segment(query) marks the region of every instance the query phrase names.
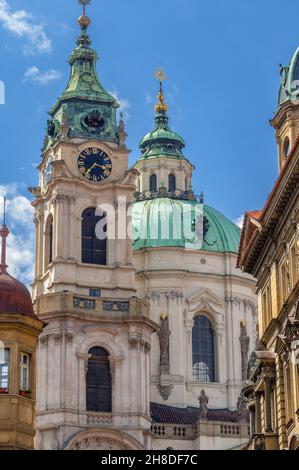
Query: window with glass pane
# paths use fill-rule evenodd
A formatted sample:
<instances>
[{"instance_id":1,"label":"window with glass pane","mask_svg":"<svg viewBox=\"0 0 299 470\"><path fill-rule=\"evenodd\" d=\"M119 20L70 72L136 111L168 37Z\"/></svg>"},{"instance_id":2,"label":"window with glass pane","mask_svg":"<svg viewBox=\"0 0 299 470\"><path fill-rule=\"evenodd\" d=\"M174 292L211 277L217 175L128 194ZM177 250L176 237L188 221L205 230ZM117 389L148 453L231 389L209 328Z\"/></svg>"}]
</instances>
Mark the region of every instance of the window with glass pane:
<instances>
[{"instance_id":1,"label":"window with glass pane","mask_svg":"<svg viewBox=\"0 0 299 470\"><path fill-rule=\"evenodd\" d=\"M0 389L8 389L9 387L9 369L10 353L9 349L5 349L4 351L1 351L0 366Z\"/></svg>"},{"instance_id":2,"label":"window with glass pane","mask_svg":"<svg viewBox=\"0 0 299 470\"><path fill-rule=\"evenodd\" d=\"M169 192L174 192L176 189L176 180L175 175L171 174L170 174L168 178L168 188Z\"/></svg>"},{"instance_id":3,"label":"window with glass pane","mask_svg":"<svg viewBox=\"0 0 299 470\"><path fill-rule=\"evenodd\" d=\"M49 264L51 264L53 260L53 223L51 223L49 229Z\"/></svg>"},{"instance_id":4,"label":"window with glass pane","mask_svg":"<svg viewBox=\"0 0 299 470\"><path fill-rule=\"evenodd\" d=\"M154 173L152 176L151 174L150 181L150 191L153 192L157 192L157 177Z\"/></svg>"},{"instance_id":5,"label":"window with glass pane","mask_svg":"<svg viewBox=\"0 0 299 470\"><path fill-rule=\"evenodd\" d=\"M21 355L20 374L20 390L24 391L28 391L29 389L29 372L30 362L30 358L28 354L22 353Z\"/></svg>"},{"instance_id":6,"label":"window with glass pane","mask_svg":"<svg viewBox=\"0 0 299 470\"><path fill-rule=\"evenodd\" d=\"M82 262L85 263L100 265L106 265L107 263L106 255L107 249L107 238L99 239L96 234L96 228L97 224L101 222L107 215L100 216L96 216L96 208L88 208L83 212L82 217ZM103 226L104 234L106 231L106 225Z\"/></svg>"},{"instance_id":7,"label":"window with glass pane","mask_svg":"<svg viewBox=\"0 0 299 470\"><path fill-rule=\"evenodd\" d=\"M105 412L112 412L112 385L109 360L109 354L103 349L99 347L94 347L87 353L92 355L88 362L88 369L86 379L86 406L88 411Z\"/></svg>"},{"instance_id":8,"label":"window with glass pane","mask_svg":"<svg viewBox=\"0 0 299 470\"><path fill-rule=\"evenodd\" d=\"M195 318L194 326L192 331L193 365L193 378L196 382L205 383L210 383L215 382L215 354L214 345L215 339L214 330L212 324L206 316L201 315Z\"/></svg>"}]
</instances>

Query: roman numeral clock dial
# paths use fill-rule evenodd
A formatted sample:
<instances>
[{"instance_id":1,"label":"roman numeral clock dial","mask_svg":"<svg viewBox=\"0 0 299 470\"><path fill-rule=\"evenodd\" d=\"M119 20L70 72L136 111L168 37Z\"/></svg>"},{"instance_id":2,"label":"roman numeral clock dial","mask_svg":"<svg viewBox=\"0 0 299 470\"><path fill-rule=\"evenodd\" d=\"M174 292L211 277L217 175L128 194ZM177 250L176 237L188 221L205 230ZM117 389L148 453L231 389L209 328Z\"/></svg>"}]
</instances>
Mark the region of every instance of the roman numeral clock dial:
<instances>
[{"instance_id":1,"label":"roman numeral clock dial","mask_svg":"<svg viewBox=\"0 0 299 470\"><path fill-rule=\"evenodd\" d=\"M98 183L103 181L107 179L110 175L112 171L112 163L110 158L104 151L100 149L95 147L91 147L86 149L82 151L78 157L77 162L78 169L82 176L86 179L91 182Z\"/></svg>"}]
</instances>

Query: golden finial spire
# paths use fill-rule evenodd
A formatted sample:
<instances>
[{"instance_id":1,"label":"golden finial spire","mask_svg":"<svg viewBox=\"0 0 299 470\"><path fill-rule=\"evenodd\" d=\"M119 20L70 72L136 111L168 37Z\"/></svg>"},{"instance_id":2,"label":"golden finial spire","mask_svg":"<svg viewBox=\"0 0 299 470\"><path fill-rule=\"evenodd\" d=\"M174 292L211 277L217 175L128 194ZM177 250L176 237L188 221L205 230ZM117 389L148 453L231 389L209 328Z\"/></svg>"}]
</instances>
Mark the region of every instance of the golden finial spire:
<instances>
[{"instance_id":1,"label":"golden finial spire","mask_svg":"<svg viewBox=\"0 0 299 470\"><path fill-rule=\"evenodd\" d=\"M86 6L90 4L90 0L79 0L79 2L82 6L83 8L83 12L82 16L79 17L78 22L81 28L85 29L88 28L91 22L89 17L86 14Z\"/></svg>"},{"instance_id":2,"label":"golden finial spire","mask_svg":"<svg viewBox=\"0 0 299 470\"><path fill-rule=\"evenodd\" d=\"M163 69L159 68L155 73L155 78L159 81L160 87L158 97L158 102L155 108L156 113L165 112L167 112L168 108L167 104L165 102L165 98L164 96L162 83L167 78L165 73Z\"/></svg>"}]
</instances>

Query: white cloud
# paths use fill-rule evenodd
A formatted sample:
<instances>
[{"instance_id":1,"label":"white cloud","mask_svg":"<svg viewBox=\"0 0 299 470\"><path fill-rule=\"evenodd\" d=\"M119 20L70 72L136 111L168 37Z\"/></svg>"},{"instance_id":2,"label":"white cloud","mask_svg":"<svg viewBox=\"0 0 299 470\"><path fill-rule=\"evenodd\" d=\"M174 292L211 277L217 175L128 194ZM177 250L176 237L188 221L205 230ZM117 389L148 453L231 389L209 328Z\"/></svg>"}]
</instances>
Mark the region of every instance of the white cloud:
<instances>
[{"instance_id":1,"label":"white cloud","mask_svg":"<svg viewBox=\"0 0 299 470\"><path fill-rule=\"evenodd\" d=\"M115 90L109 91L109 92L117 101L120 106L119 111L119 112L123 113L124 119L127 120L130 118L129 109L130 111L130 103L127 99L121 98L117 90L113 89Z\"/></svg>"},{"instance_id":2,"label":"white cloud","mask_svg":"<svg viewBox=\"0 0 299 470\"><path fill-rule=\"evenodd\" d=\"M20 188L15 184L4 186L0 186L0 197L7 196L7 224L10 230L10 234L7 240L7 258L8 270L10 274L26 284L29 288L33 280L34 272L35 242L35 231L33 221L33 215L34 211L28 198L24 196L20 193ZM0 200L0 222L2 225L3 209L3 204Z\"/></svg>"},{"instance_id":3,"label":"white cloud","mask_svg":"<svg viewBox=\"0 0 299 470\"><path fill-rule=\"evenodd\" d=\"M241 216L234 220L234 222L238 227L242 229L243 225L244 218L244 214L241 215Z\"/></svg>"},{"instance_id":4,"label":"white cloud","mask_svg":"<svg viewBox=\"0 0 299 470\"><path fill-rule=\"evenodd\" d=\"M34 67L27 68L27 69L24 76L24 81L32 81L40 84L41 85L47 85L49 82L57 80L61 78L62 74L58 71L53 69L42 73L36 66L32 66Z\"/></svg>"},{"instance_id":5,"label":"white cloud","mask_svg":"<svg viewBox=\"0 0 299 470\"><path fill-rule=\"evenodd\" d=\"M29 54L51 52L51 41L46 34L42 25L35 23L32 15L25 10L17 10L13 12L6 0L0 0L0 22L6 30L21 38L25 38L28 42L23 47L24 53Z\"/></svg>"}]
</instances>

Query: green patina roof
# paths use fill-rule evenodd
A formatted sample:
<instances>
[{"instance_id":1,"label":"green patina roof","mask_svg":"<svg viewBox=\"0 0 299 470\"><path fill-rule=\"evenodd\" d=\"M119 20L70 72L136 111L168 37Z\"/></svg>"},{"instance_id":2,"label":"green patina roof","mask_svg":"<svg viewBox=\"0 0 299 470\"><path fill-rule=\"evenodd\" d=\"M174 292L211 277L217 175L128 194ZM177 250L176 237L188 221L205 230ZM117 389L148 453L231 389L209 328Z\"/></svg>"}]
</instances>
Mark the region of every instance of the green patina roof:
<instances>
[{"instance_id":1,"label":"green patina roof","mask_svg":"<svg viewBox=\"0 0 299 470\"><path fill-rule=\"evenodd\" d=\"M207 205L203 204L204 228L204 240L203 245L199 248L187 239L182 232L179 237L173 233L174 229L182 215L184 205L191 207L195 215L195 209L196 201L184 201L167 198L159 198L136 202L133 208L133 225L134 229L133 244L134 251L144 248L163 247L180 247L192 249L199 249L207 251L223 253L227 252L238 253L241 229L232 222L217 210ZM162 221L169 220L169 237L162 236ZM139 235L143 233L147 234L145 236Z\"/></svg>"},{"instance_id":2,"label":"green patina roof","mask_svg":"<svg viewBox=\"0 0 299 470\"><path fill-rule=\"evenodd\" d=\"M70 57L69 62L71 66L69 81L65 90L54 106L51 112L55 113L56 109L61 103L73 98L104 103L108 103L114 105L116 108L119 107L114 97L107 92L101 83L97 74L96 65L98 58L96 51L91 48L91 41L87 33L86 29L83 28L77 42L77 46L73 51Z\"/></svg>"},{"instance_id":3,"label":"green patina roof","mask_svg":"<svg viewBox=\"0 0 299 470\"><path fill-rule=\"evenodd\" d=\"M160 81L160 88L158 96L158 102L155 108L156 115L155 116L155 125L154 130L148 133L141 141L139 146L141 150L141 155L139 160L161 157L167 157L183 159L185 158L182 151L185 146L185 143L182 137L178 134L170 129L169 124L169 120L167 112L168 108L166 104L162 86L162 81ZM163 77L164 72L160 71Z\"/></svg>"},{"instance_id":4,"label":"green patina roof","mask_svg":"<svg viewBox=\"0 0 299 470\"><path fill-rule=\"evenodd\" d=\"M116 111L119 105L114 97L106 91L101 83L97 74L96 65L98 59L98 55L91 47L91 41L87 33L88 24L81 25L81 33L77 41L77 46L73 51L70 57L69 61L71 68L69 80L66 88L51 110L44 144L43 151L50 147L61 135L61 127L69 128L68 136L89 139L119 143L118 129L117 126ZM90 19L82 17L78 20L85 21Z\"/></svg>"},{"instance_id":5,"label":"green patina roof","mask_svg":"<svg viewBox=\"0 0 299 470\"><path fill-rule=\"evenodd\" d=\"M142 139L140 143L140 148L142 153L139 159L140 160L162 156L164 157L185 158L181 150L185 147L185 143L182 137L178 134L170 129L168 122L169 119L166 111L159 111L155 117L155 128Z\"/></svg>"},{"instance_id":6,"label":"green patina roof","mask_svg":"<svg viewBox=\"0 0 299 470\"><path fill-rule=\"evenodd\" d=\"M295 53L293 57L289 66L281 66L280 70L281 76L281 85L279 91L278 104L279 106L285 102L294 100L294 101L299 99L299 47Z\"/></svg>"}]
</instances>

